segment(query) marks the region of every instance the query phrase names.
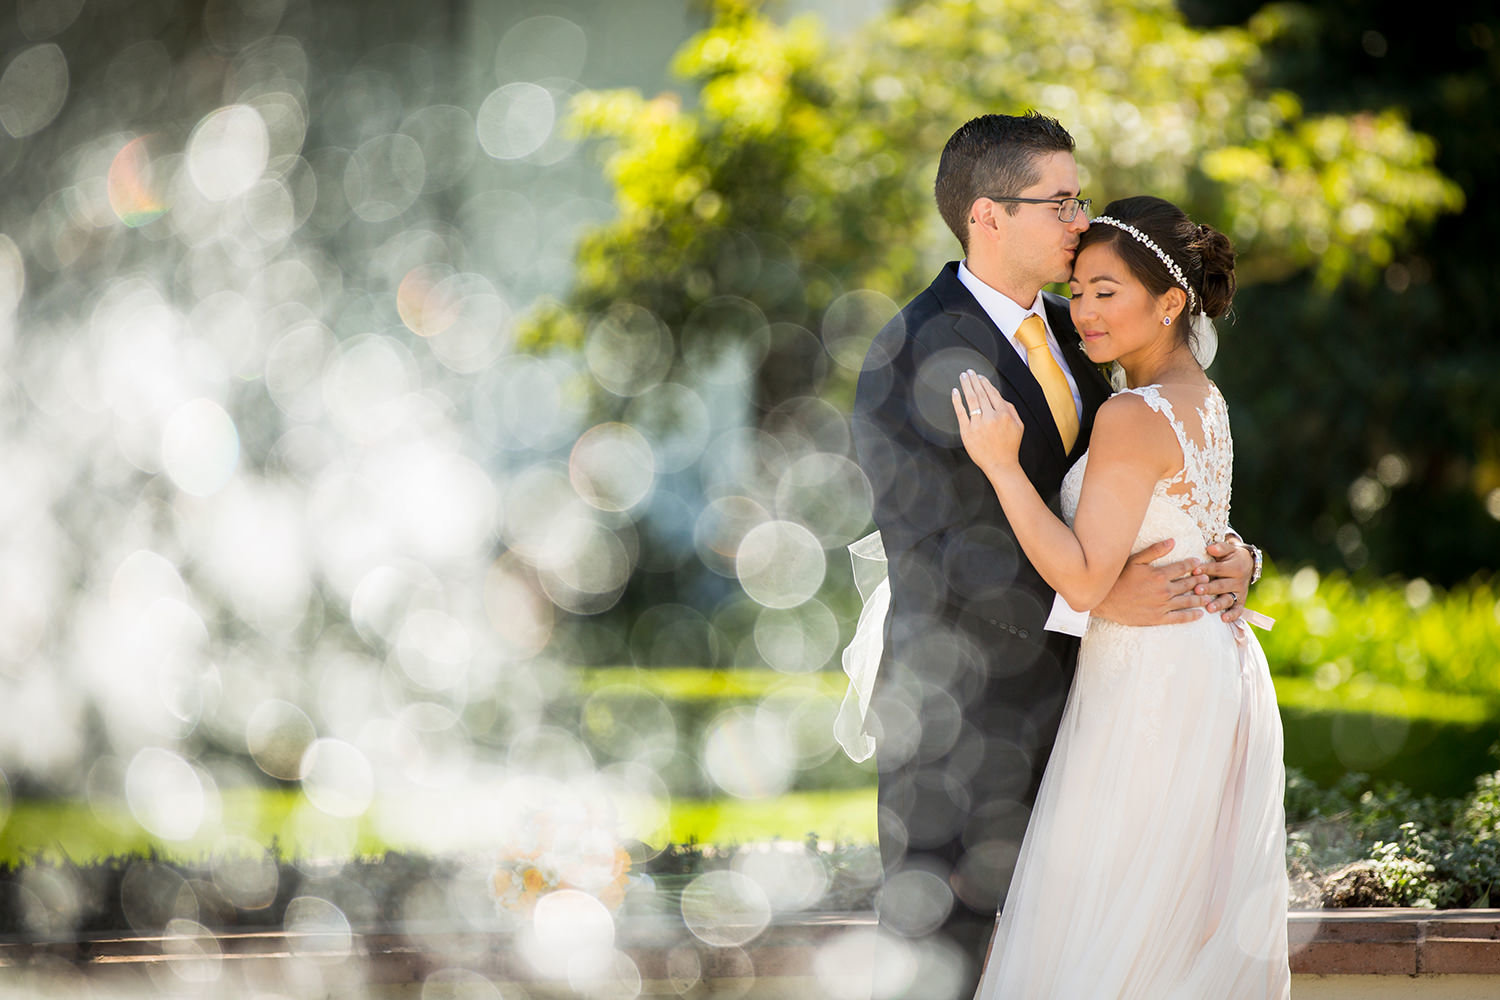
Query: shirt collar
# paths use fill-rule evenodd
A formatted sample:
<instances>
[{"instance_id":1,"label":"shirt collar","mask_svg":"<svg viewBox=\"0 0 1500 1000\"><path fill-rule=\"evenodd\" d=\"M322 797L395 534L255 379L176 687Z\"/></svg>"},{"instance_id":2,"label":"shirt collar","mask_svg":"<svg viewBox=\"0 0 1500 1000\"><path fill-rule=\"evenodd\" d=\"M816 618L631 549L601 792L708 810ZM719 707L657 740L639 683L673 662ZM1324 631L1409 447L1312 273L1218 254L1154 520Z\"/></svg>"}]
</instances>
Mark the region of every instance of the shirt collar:
<instances>
[{"instance_id":1,"label":"shirt collar","mask_svg":"<svg viewBox=\"0 0 1500 1000\"><path fill-rule=\"evenodd\" d=\"M965 262L961 261L958 270L959 279L975 298L987 314L1006 337L1013 341L1020 324L1029 315L1039 315L1050 333L1040 291L1030 305L1023 306L974 275L967 267Z\"/></svg>"}]
</instances>

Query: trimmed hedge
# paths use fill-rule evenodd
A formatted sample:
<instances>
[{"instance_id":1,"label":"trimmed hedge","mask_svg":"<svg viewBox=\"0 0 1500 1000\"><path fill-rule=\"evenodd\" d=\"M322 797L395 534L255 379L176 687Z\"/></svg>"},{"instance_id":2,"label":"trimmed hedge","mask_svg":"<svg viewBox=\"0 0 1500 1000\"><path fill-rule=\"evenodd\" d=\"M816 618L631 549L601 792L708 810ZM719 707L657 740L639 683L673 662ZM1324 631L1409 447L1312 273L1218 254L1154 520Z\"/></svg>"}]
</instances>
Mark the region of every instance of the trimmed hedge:
<instances>
[{"instance_id":1,"label":"trimmed hedge","mask_svg":"<svg viewBox=\"0 0 1500 1000\"><path fill-rule=\"evenodd\" d=\"M1286 763L1323 785L1332 785L1347 773L1360 773L1375 781L1399 782L1421 794L1458 796L1470 789L1475 776L1491 769L1490 746L1500 740L1500 711L1490 698L1361 680L1327 689L1312 678L1279 675L1274 678L1286 737ZM829 727L847 680L831 672L789 676L763 669L715 670L697 668L602 668L581 673L576 693L553 706L557 724L579 726L588 745L602 759L611 759L611 739L601 737L601 718L624 728L644 719L672 718L678 747L702 748L707 731L721 712L767 703L799 707L805 725ZM829 741L830 727L802 736L825 740L794 774L790 789L807 791L872 787L876 779L873 761L855 765ZM662 772L672 794L697 799L713 798L723 792L688 756L674 757Z\"/></svg>"},{"instance_id":2,"label":"trimmed hedge","mask_svg":"<svg viewBox=\"0 0 1500 1000\"><path fill-rule=\"evenodd\" d=\"M215 931L281 927L291 899L312 895L336 905L355 930L456 915L477 927L514 928L520 916L494 904L487 861L396 852L340 862L289 860L273 849L270 858L248 858L256 878L241 878L231 858L172 860L154 854L114 856L88 863L39 859L23 864L0 864L0 934L12 940L59 940L87 933L159 934L182 917ZM1288 863L1294 907L1419 906L1454 908L1492 905L1500 893L1500 773L1485 774L1460 798L1419 797L1403 786L1371 783L1365 775L1347 775L1332 787L1319 787L1293 768L1287 782ZM878 850L872 845L822 841L813 833L804 840L744 847L673 844L659 850L633 844L634 863L621 914L673 913L685 887L700 873L735 867L749 855L767 855L756 869L777 871L776 856L783 856L816 886L798 906L823 911L869 910L881 880Z\"/></svg>"},{"instance_id":3,"label":"trimmed hedge","mask_svg":"<svg viewBox=\"0 0 1500 1000\"><path fill-rule=\"evenodd\" d=\"M1279 678L1307 678L1326 691L1341 691L1358 698L1360 691L1376 685L1479 697L1500 706L1500 586L1484 575L1446 591L1421 580L1355 581L1341 574L1321 575L1309 567L1284 575L1269 571L1251 593L1250 605L1278 620L1274 631L1259 634L1274 674Z\"/></svg>"}]
</instances>

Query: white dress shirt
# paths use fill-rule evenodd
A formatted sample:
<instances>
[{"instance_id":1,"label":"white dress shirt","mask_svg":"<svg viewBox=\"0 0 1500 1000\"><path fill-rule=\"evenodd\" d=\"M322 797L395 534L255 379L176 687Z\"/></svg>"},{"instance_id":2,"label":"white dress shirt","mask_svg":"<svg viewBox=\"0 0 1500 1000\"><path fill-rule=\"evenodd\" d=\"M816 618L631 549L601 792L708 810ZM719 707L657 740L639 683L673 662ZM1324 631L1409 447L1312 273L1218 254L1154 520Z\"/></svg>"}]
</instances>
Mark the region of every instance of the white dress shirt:
<instances>
[{"instance_id":1,"label":"white dress shirt","mask_svg":"<svg viewBox=\"0 0 1500 1000\"><path fill-rule=\"evenodd\" d=\"M1048 347L1067 380L1081 424L1082 420L1081 396L1075 379L1063 356L1057 338L1048 323L1040 291L1030 305L1023 306L978 278L961 262L958 269L958 277L1005 336L1024 363L1027 359L1027 348L1016 339L1016 332L1026 317L1034 314L1041 318L1046 329ZM1060 595L1054 594L1053 608L1044 626L1046 630L1082 637L1087 625L1089 612L1074 610Z\"/></svg>"}]
</instances>

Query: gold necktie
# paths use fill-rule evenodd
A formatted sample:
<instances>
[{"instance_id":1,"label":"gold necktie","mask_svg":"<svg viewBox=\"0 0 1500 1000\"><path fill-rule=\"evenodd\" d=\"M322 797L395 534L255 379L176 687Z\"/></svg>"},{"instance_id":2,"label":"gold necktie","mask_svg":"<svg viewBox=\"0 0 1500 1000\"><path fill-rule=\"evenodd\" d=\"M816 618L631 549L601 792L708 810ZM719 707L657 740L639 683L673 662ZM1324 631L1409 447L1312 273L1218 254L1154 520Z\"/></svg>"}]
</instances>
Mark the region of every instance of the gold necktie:
<instances>
[{"instance_id":1,"label":"gold necktie","mask_svg":"<svg viewBox=\"0 0 1500 1000\"><path fill-rule=\"evenodd\" d=\"M1027 362L1033 375L1042 388L1061 436L1065 452L1070 452L1078 436L1079 422L1074 400L1065 375L1048 347L1045 326L1040 316L1031 313L1021 324L1015 338L1027 349Z\"/></svg>"}]
</instances>

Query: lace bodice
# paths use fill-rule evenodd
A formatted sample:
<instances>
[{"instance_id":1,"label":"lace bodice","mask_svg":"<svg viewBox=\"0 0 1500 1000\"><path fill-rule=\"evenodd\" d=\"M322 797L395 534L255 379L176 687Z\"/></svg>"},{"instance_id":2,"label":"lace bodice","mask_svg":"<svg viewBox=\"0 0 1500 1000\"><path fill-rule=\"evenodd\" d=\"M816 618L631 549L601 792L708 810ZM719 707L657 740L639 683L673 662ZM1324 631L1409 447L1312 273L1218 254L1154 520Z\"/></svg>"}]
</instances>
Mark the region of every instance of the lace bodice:
<instances>
[{"instance_id":1,"label":"lace bodice","mask_svg":"<svg viewBox=\"0 0 1500 1000\"><path fill-rule=\"evenodd\" d=\"M1180 548L1170 556L1175 560L1195 554L1208 544L1223 539L1228 530L1233 462L1233 450L1226 402L1212 382L1202 404L1185 420L1177 418L1170 400L1155 385L1123 390L1139 396L1155 411L1167 419L1182 449L1183 465L1178 473L1157 483L1135 548L1169 537L1196 542L1191 553ZM1062 485L1061 496L1064 514L1071 524L1077 508L1088 457L1087 453L1071 468ZM1164 516L1160 506L1189 516L1198 529L1199 539L1183 539L1179 519Z\"/></svg>"}]
</instances>

